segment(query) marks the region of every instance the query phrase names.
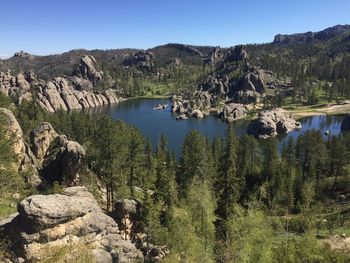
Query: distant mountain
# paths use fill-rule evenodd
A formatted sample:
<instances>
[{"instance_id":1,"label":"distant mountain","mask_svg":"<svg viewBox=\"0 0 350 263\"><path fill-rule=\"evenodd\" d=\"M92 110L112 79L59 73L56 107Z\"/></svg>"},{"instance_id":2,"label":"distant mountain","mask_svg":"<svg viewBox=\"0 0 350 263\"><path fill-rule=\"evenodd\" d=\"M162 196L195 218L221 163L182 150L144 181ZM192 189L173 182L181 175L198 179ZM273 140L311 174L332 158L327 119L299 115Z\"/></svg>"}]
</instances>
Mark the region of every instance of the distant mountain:
<instances>
[{"instance_id":1,"label":"distant mountain","mask_svg":"<svg viewBox=\"0 0 350 263\"><path fill-rule=\"evenodd\" d=\"M298 33L289 35L285 35L279 34L274 37L274 39L273 43L278 44L304 44L309 43L315 41L323 41L328 40L332 38L344 35L350 34L350 25L336 25L336 26L328 28L318 32L311 32L311 31L304 33Z\"/></svg>"}]
</instances>

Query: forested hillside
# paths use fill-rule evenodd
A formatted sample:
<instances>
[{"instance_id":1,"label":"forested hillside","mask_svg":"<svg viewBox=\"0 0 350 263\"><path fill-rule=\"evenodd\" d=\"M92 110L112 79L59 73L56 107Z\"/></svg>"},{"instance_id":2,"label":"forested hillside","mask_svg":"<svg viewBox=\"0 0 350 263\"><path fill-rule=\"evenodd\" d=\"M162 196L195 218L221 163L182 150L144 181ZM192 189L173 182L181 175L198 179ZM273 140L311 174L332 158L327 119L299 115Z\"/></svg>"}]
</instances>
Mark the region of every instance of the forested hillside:
<instances>
[{"instance_id":1,"label":"forested hillside","mask_svg":"<svg viewBox=\"0 0 350 263\"><path fill-rule=\"evenodd\" d=\"M145 50L128 49L114 50L74 50L61 54L39 57L21 51L8 59L0 60L0 262L6 262L217 262L221 263L238 262L350 262L350 134L346 132L335 135L310 129L279 147L276 136L302 127L293 115L330 107L348 105L350 93L350 28L346 25L332 27L322 31L288 35L277 35L272 43L253 45L239 45L231 48L169 44ZM91 114L83 109L118 103L126 99L172 96L172 110L180 121L189 117L203 118L210 113L228 122L225 137L211 140L195 130L187 134L178 157L169 149L166 137L162 134L156 147L136 127L102 114ZM248 133L238 138L233 129L234 121L241 118L252 118ZM349 116L343 123L344 130L349 128Z\"/></svg>"},{"instance_id":2,"label":"forested hillside","mask_svg":"<svg viewBox=\"0 0 350 263\"><path fill-rule=\"evenodd\" d=\"M147 242L160 246L166 245L170 252L161 262L244 262L249 259L255 262L300 262L304 260L311 262L347 262L350 257L326 247L336 241L327 237L337 234L349 234L349 208L344 199L349 190L350 136L332 136L326 139L318 131L310 131L287 143L279 154L276 139L259 140L247 135L238 139L229 125L225 139L217 139L211 142L195 130L188 134L182 147L182 153L178 161L168 149L165 137L161 137L155 150L137 129L120 121L114 122L108 117L97 118L88 114L73 112L68 114L63 111L50 115L42 111L33 103L24 103L14 112L24 132L24 139L40 122L49 121L59 134L66 134L69 140L77 141L87 150L79 169L80 183L86 186L99 198L100 189L106 189L106 199L103 207L107 213L113 214L116 200L133 199L141 206L129 236L137 244L141 232L147 236ZM71 181L59 173L38 171L42 182L37 190L29 184L30 172L18 172L9 168L16 159L11 150L12 138L6 136L6 123L1 121L1 149L6 155L1 155L3 167L1 171L2 184L2 197L1 215L5 216L16 209L12 205L18 199L37 192L57 193ZM8 98L1 96L1 107L9 106Z\"/></svg>"}]
</instances>

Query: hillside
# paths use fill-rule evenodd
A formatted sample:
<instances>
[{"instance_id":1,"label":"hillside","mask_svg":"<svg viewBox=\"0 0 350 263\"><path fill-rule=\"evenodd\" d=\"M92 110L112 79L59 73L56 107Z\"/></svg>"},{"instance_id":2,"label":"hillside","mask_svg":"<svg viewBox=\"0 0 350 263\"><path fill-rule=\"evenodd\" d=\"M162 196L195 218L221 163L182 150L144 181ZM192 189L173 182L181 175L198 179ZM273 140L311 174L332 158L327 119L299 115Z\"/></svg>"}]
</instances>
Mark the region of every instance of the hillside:
<instances>
[{"instance_id":1,"label":"hillside","mask_svg":"<svg viewBox=\"0 0 350 263\"><path fill-rule=\"evenodd\" d=\"M350 254L350 134L346 132L337 135L312 129L291 137L281 146L276 138L303 126L293 114L305 111L339 113L350 98L350 28L346 25L332 27L319 32L276 36L274 42L257 45L238 45L226 48L171 43L146 50L129 49L107 50L76 50L49 56L37 56L21 51L8 59L0 60L0 262L79 263L183 262L190 263L273 262L348 263ZM248 118L247 133L237 137L232 125L228 125L224 136L212 140L195 130L189 131L184 138L178 158L170 149L164 135L160 135L156 146L136 127L97 112L93 113L83 109L119 103L127 99L158 96L171 97L174 122L192 117L199 118L212 114L228 122ZM350 130L350 115L337 126L343 130ZM169 128L176 136L180 125ZM163 110L168 105L158 105L154 110ZM163 122L151 127L156 130ZM140 116L148 121L144 112Z\"/></svg>"}]
</instances>

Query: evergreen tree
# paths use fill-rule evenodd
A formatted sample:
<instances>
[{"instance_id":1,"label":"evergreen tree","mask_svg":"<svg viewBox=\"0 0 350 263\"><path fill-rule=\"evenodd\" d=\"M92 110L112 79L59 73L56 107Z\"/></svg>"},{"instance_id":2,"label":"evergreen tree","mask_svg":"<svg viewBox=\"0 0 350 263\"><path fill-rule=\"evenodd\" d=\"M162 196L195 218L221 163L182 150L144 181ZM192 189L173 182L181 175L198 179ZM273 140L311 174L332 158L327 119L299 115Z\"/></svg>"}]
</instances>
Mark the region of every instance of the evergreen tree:
<instances>
[{"instance_id":1,"label":"evergreen tree","mask_svg":"<svg viewBox=\"0 0 350 263\"><path fill-rule=\"evenodd\" d=\"M156 201L162 204L164 212L162 216L163 220L162 219L163 223L168 223L171 217L172 208L176 198L175 191L175 171L174 162L172 157L169 153L167 149L167 142L165 136L161 134L160 140L157 146L156 157L156 181L155 185L156 191Z\"/></svg>"},{"instance_id":2,"label":"evergreen tree","mask_svg":"<svg viewBox=\"0 0 350 263\"><path fill-rule=\"evenodd\" d=\"M216 229L216 238L218 246L221 246L224 244L229 244L230 242L229 231L228 233L229 228L228 224L234 212L234 206L239 200L241 196L244 185L244 179L241 175L237 173L237 143L238 141L234 133L232 125L229 125L227 131L226 139L226 143L221 165L221 171L218 176L218 180L216 184L216 189L220 189L219 191L217 205L216 214L218 218L215 223ZM229 245L225 248L229 249ZM216 251L219 251L217 246Z\"/></svg>"},{"instance_id":3,"label":"evergreen tree","mask_svg":"<svg viewBox=\"0 0 350 263\"><path fill-rule=\"evenodd\" d=\"M207 146L205 137L197 131L190 131L186 136L183 144L179 170L177 174L177 182L179 186L179 198L185 198L191 186L194 176L199 178L204 176L208 178L210 170L208 166Z\"/></svg>"}]
</instances>

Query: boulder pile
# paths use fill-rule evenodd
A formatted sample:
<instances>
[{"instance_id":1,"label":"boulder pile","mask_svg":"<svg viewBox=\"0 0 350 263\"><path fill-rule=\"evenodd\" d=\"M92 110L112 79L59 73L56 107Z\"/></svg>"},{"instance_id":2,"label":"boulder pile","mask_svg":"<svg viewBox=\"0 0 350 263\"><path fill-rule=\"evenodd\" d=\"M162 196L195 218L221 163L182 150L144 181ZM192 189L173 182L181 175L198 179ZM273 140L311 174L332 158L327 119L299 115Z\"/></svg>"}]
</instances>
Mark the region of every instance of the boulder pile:
<instances>
[{"instance_id":1,"label":"boulder pile","mask_svg":"<svg viewBox=\"0 0 350 263\"><path fill-rule=\"evenodd\" d=\"M258 119L254 120L248 128L248 133L256 137L260 138L264 138L273 137L279 134L287 133L295 129L299 129L302 127L301 123L288 116L288 112L281 109L277 109L273 110L268 110L260 112Z\"/></svg>"}]
</instances>

